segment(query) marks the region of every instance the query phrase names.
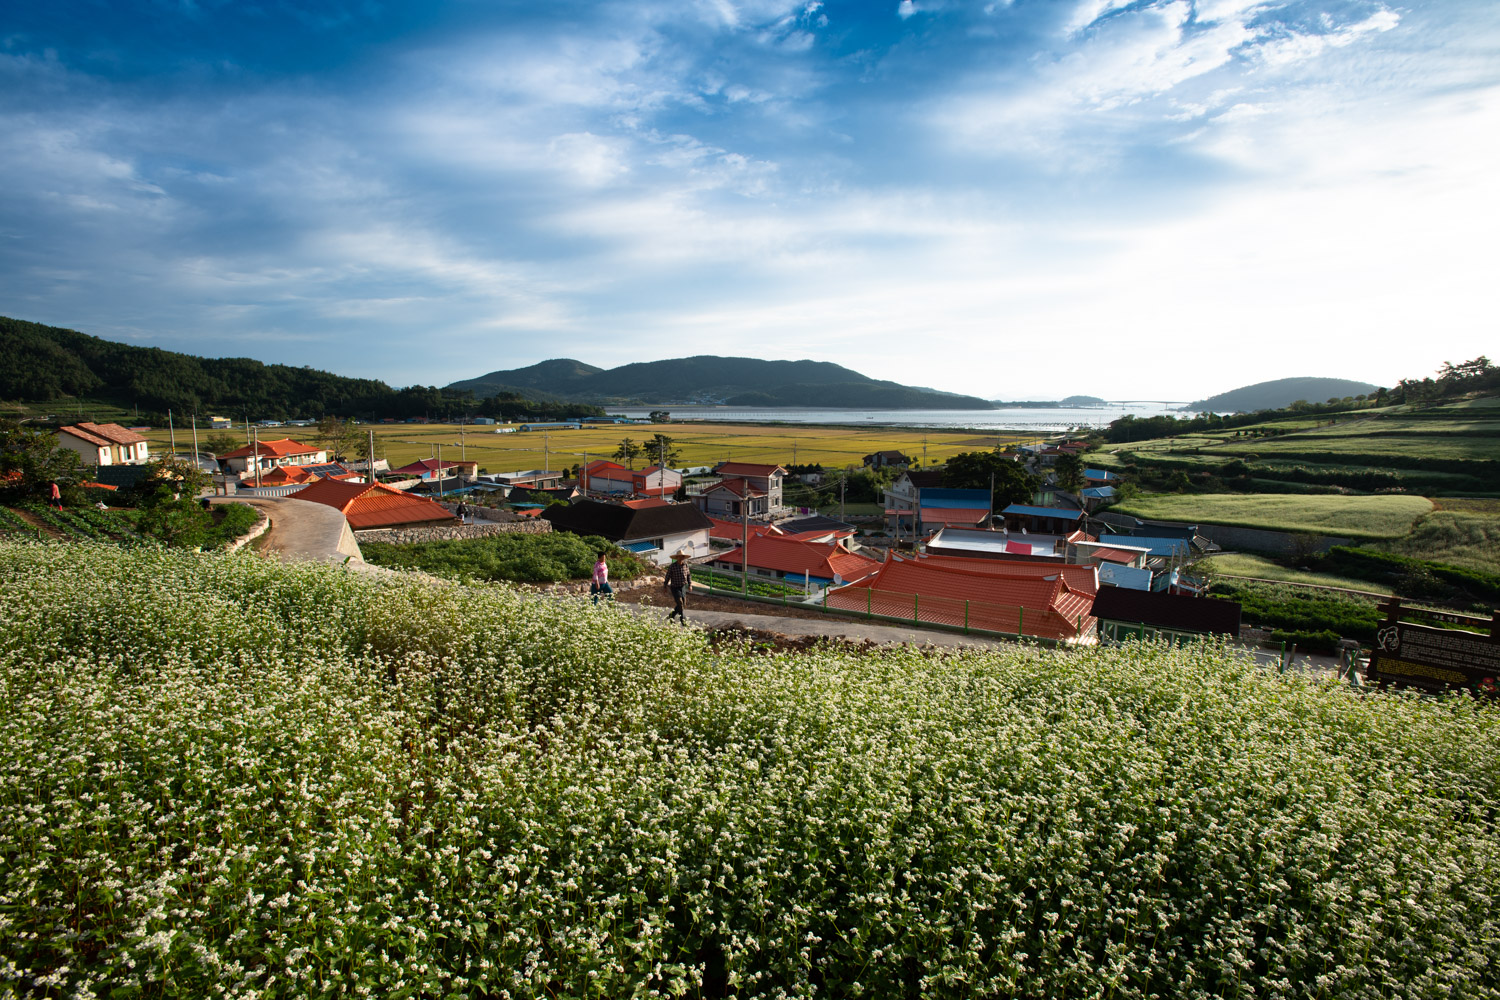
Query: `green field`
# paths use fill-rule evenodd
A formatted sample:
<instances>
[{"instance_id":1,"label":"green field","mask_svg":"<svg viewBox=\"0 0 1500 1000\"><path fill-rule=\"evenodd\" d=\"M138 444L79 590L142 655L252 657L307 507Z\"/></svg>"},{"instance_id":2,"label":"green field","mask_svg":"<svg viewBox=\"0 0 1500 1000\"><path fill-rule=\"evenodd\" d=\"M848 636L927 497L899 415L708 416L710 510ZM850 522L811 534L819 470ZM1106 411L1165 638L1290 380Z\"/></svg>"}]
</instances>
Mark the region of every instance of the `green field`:
<instances>
[{"instance_id":1,"label":"green field","mask_svg":"<svg viewBox=\"0 0 1500 1000\"><path fill-rule=\"evenodd\" d=\"M1357 539L1394 539L1408 535L1416 521L1434 509L1431 501L1421 497L1394 495L1366 496L1300 496L1249 494L1146 495L1119 505L1112 509L1146 519L1235 526L1344 536Z\"/></svg>"},{"instance_id":2,"label":"green field","mask_svg":"<svg viewBox=\"0 0 1500 1000\"><path fill-rule=\"evenodd\" d=\"M1247 553L1225 553L1200 561L1196 567L1207 572L1212 580L1221 577L1247 578L1310 586L1340 588L1370 593L1389 594L1391 589L1365 580L1287 567L1270 558Z\"/></svg>"},{"instance_id":3,"label":"green field","mask_svg":"<svg viewBox=\"0 0 1500 1000\"><path fill-rule=\"evenodd\" d=\"M1475 511L1442 509L1434 511L1417 522L1410 534L1372 545L1376 549L1434 562L1438 562L1491 573L1500 571L1500 515Z\"/></svg>"},{"instance_id":4,"label":"green field","mask_svg":"<svg viewBox=\"0 0 1500 1000\"><path fill-rule=\"evenodd\" d=\"M773 652L578 600L532 600L509 588L442 585L236 556L0 542L0 992L19 996L280 997L972 997L1495 997L1500 991L1499 715L1469 701L1378 694L1259 669L1240 653L1209 645L925 654L912 647Z\"/></svg>"}]
</instances>

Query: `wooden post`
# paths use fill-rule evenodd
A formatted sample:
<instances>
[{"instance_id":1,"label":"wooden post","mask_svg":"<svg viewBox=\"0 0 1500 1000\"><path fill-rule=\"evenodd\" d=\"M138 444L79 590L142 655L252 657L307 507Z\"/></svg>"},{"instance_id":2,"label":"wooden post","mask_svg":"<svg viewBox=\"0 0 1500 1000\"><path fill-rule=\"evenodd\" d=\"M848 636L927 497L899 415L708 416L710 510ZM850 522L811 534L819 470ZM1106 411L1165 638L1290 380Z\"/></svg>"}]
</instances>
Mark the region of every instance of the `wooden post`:
<instances>
[{"instance_id":1,"label":"wooden post","mask_svg":"<svg viewBox=\"0 0 1500 1000\"><path fill-rule=\"evenodd\" d=\"M919 594L914 594L913 596L914 600L914 622L920 622L919 613Z\"/></svg>"},{"instance_id":2,"label":"wooden post","mask_svg":"<svg viewBox=\"0 0 1500 1000\"><path fill-rule=\"evenodd\" d=\"M1018 636L1024 636L1024 606L1018 606Z\"/></svg>"},{"instance_id":3,"label":"wooden post","mask_svg":"<svg viewBox=\"0 0 1500 1000\"><path fill-rule=\"evenodd\" d=\"M965 634L969 634L970 601L969 599L965 599L964 632Z\"/></svg>"},{"instance_id":4,"label":"wooden post","mask_svg":"<svg viewBox=\"0 0 1500 1000\"><path fill-rule=\"evenodd\" d=\"M867 618L872 618L873 587L867 589Z\"/></svg>"}]
</instances>

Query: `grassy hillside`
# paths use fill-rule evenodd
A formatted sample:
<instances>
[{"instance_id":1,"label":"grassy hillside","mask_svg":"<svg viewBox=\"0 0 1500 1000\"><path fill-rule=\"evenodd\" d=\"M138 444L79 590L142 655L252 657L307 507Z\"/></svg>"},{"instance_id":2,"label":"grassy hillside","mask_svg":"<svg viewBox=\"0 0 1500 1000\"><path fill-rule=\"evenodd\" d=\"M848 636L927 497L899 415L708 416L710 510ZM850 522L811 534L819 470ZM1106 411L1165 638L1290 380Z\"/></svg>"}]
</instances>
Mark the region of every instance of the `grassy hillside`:
<instances>
[{"instance_id":1,"label":"grassy hillside","mask_svg":"<svg viewBox=\"0 0 1500 1000\"><path fill-rule=\"evenodd\" d=\"M1337 535L1360 539L1392 539L1406 536L1417 522L1434 508L1426 498L1394 495L1372 496L1298 496L1227 494L1188 494L1184 495L1146 495L1112 508L1141 518Z\"/></svg>"},{"instance_id":2,"label":"grassy hillside","mask_svg":"<svg viewBox=\"0 0 1500 1000\"><path fill-rule=\"evenodd\" d=\"M508 590L355 579L335 569L141 550L0 543L0 898L6 986L24 995L586 997L646 996L1201 997L1217 996L1496 997L1500 991L1500 844L1490 804L1500 800L1500 716L1464 701L1369 695L1259 670L1215 647L925 656L909 647L865 655L835 648L797 656L711 648L696 629L665 629L607 606L524 600Z\"/></svg>"}]
</instances>

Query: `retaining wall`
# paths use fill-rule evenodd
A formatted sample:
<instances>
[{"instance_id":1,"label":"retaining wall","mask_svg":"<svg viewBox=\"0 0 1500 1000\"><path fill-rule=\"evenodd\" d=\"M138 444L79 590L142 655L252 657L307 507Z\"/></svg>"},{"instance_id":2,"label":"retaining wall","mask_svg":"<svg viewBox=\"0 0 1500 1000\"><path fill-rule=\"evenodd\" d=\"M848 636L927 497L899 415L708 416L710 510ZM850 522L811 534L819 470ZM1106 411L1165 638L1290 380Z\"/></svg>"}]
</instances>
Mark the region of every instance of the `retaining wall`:
<instances>
[{"instance_id":1,"label":"retaining wall","mask_svg":"<svg viewBox=\"0 0 1500 1000\"><path fill-rule=\"evenodd\" d=\"M1305 546L1310 545L1313 552L1323 552L1334 546L1355 544L1353 539L1343 537L1198 523L1196 533L1214 542L1227 551L1244 551L1281 556L1295 554L1306 550ZM1151 524L1157 524L1172 527L1191 527L1191 522L1150 521L1141 531L1149 536Z\"/></svg>"}]
</instances>

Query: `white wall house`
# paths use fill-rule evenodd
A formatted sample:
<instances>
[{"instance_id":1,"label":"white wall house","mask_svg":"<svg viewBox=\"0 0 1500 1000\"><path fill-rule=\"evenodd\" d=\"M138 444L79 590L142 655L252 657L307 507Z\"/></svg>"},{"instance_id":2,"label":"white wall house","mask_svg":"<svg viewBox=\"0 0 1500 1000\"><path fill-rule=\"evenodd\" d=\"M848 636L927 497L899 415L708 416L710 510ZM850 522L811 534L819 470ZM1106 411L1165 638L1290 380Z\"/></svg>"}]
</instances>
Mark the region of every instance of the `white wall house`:
<instances>
[{"instance_id":1,"label":"white wall house","mask_svg":"<svg viewBox=\"0 0 1500 1000\"><path fill-rule=\"evenodd\" d=\"M57 434L59 445L74 451L81 456L85 464L99 466L143 464L149 460L149 448L146 438L117 424L99 424L88 421L60 428Z\"/></svg>"}]
</instances>

